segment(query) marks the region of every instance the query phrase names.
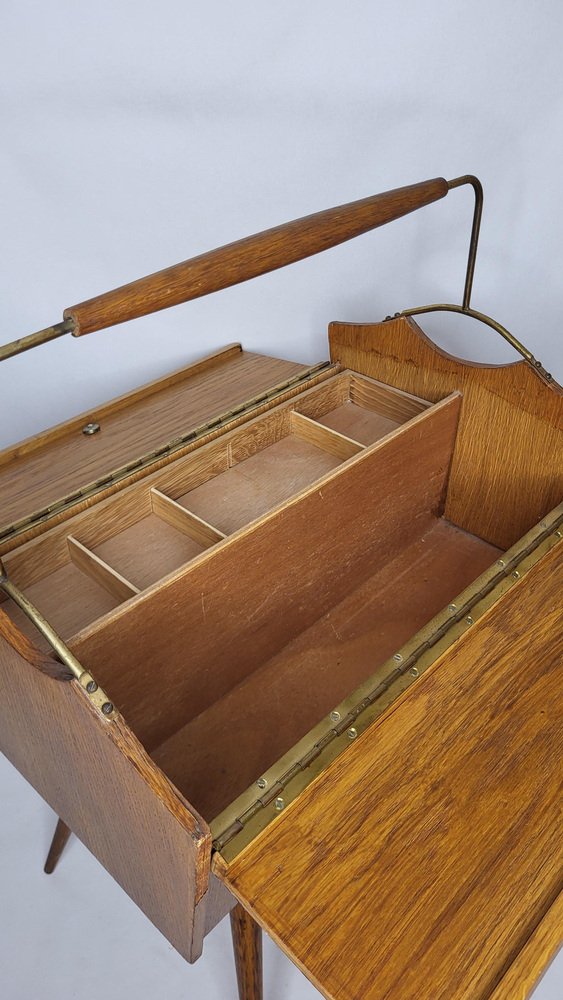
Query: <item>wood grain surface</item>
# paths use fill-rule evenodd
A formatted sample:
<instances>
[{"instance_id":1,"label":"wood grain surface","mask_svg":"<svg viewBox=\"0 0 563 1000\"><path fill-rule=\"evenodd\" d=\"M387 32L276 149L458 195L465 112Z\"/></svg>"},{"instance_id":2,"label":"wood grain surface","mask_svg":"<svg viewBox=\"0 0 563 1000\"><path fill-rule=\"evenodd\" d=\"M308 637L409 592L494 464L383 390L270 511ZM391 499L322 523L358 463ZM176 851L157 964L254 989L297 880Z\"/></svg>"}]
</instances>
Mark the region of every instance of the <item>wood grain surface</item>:
<instances>
[{"instance_id":1,"label":"wood grain surface","mask_svg":"<svg viewBox=\"0 0 563 1000\"><path fill-rule=\"evenodd\" d=\"M242 351L238 344L133 393L94 409L70 421L5 450L0 456L1 528L71 493L162 445L182 434L298 373L305 366ZM98 422L102 430L91 436L82 435L82 427L89 422Z\"/></svg>"},{"instance_id":2,"label":"wood grain surface","mask_svg":"<svg viewBox=\"0 0 563 1000\"><path fill-rule=\"evenodd\" d=\"M534 934L562 889L561 797L563 773L563 641L560 598L563 587L563 543L557 545L468 631L390 711L370 727L229 866L215 855L215 871L329 1000L490 1000L522 950L533 947ZM537 944L543 960L548 950L541 934Z\"/></svg>"},{"instance_id":3,"label":"wood grain surface","mask_svg":"<svg viewBox=\"0 0 563 1000\"><path fill-rule=\"evenodd\" d=\"M313 255L394 220L443 197L449 192L445 179L438 178L379 194L302 218L237 241L123 286L65 310L64 318L73 320L75 337L133 319L231 286Z\"/></svg>"},{"instance_id":4,"label":"wood grain surface","mask_svg":"<svg viewBox=\"0 0 563 1000\"><path fill-rule=\"evenodd\" d=\"M459 409L460 397L453 396L416 417L369 450L361 452L286 505L233 536L160 585L119 608L71 643L73 652L116 702L145 746L152 749L237 684L369 576L402 545L419 536L421 528L442 510ZM156 664L159 678L158 699L154 699Z\"/></svg>"},{"instance_id":5,"label":"wood grain surface","mask_svg":"<svg viewBox=\"0 0 563 1000\"><path fill-rule=\"evenodd\" d=\"M192 962L201 952L205 919L205 898L209 875L211 840L208 828L151 761L120 716L106 722L75 681L63 683L46 676L18 655L13 647L0 638L0 748L144 912L185 958Z\"/></svg>"},{"instance_id":6,"label":"wood grain surface","mask_svg":"<svg viewBox=\"0 0 563 1000\"><path fill-rule=\"evenodd\" d=\"M340 603L335 603L325 615L291 641L263 665L175 733L150 755L205 819L212 820L265 772L336 706L376 672L380 666L478 576L495 561L500 551L438 518L419 525L420 537L403 546L397 538L397 553L382 564L374 560L373 574L362 584L354 585Z\"/></svg>"},{"instance_id":7,"label":"wood grain surface","mask_svg":"<svg viewBox=\"0 0 563 1000\"><path fill-rule=\"evenodd\" d=\"M278 404L267 412L260 412L240 426L225 432L215 431L165 465L145 474L141 482L121 483L118 494L89 501L87 507L77 502L62 523L43 523L40 537L27 539L25 535L18 539L19 544L3 558L8 574L24 590L68 564L69 557L67 537L71 533L92 550L142 521L146 521L135 543L142 559L142 533L153 510L151 491L153 487L177 501L185 494L280 439L290 431L290 411L294 406L310 418L317 419L346 403L358 390L355 378L349 373L334 374L334 369L332 375L312 376L312 386L295 396L296 391L284 393ZM366 398L366 406L393 413L396 418L391 422L371 409L349 404L354 411L351 423L364 425L364 416L368 415L369 444L428 406L406 394L376 385L370 380L362 379L362 393L374 390L377 399ZM163 549L167 547L165 536L161 534L160 543ZM136 532L132 531L129 537L133 543Z\"/></svg>"},{"instance_id":8,"label":"wood grain surface","mask_svg":"<svg viewBox=\"0 0 563 1000\"><path fill-rule=\"evenodd\" d=\"M230 916L235 963L239 995L239 1000L262 1000L263 996L262 947L262 930L240 904L231 911Z\"/></svg>"},{"instance_id":9,"label":"wood grain surface","mask_svg":"<svg viewBox=\"0 0 563 1000\"><path fill-rule=\"evenodd\" d=\"M489 1000L526 1000L542 975L563 945L563 890L547 911L545 915L510 966Z\"/></svg>"},{"instance_id":10,"label":"wood grain surface","mask_svg":"<svg viewBox=\"0 0 563 1000\"><path fill-rule=\"evenodd\" d=\"M457 389L464 394L446 507L446 516L455 523L501 548L508 548L557 504L563 494L563 393L557 383L547 386L523 360L508 366L484 366L452 357L431 342L412 319L400 318L384 323L360 325L333 323L330 327L331 358L353 369L435 402Z\"/></svg>"}]
</instances>

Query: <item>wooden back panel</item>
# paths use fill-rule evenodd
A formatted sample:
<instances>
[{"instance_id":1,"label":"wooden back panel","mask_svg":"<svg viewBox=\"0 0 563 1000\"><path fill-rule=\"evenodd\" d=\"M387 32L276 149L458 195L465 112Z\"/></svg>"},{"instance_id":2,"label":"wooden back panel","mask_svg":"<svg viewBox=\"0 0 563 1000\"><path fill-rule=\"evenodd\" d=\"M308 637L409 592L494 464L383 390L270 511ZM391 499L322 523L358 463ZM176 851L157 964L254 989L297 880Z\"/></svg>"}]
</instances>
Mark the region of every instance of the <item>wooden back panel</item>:
<instances>
[{"instance_id":1,"label":"wooden back panel","mask_svg":"<svg viewBox=\"0 0 563 1000\"><path fill-rule=\"evenodd\" d=\"M377 324L355 324L331 323L329 331L331 358L350 368L435 402L458 389L464 395L445 509L446 517L463 528L506 550L559 502L563 493L563 394L559 385L546 385L524 361L502 366L484 366L452 357L432 343L412 319L400 318Z\"/></svg>"},{"instance_id":2,"label":"wooden back panel","mask_svg":"<svg viewBox=\"0 0 563 1000\"><path fill-rule=\"evenodd\" d=\"M172 944L189 961L195 961L202 949L211 848L209 829L149 759L121 717L105 721L77 682L53 679L22 657L12 643L0 636L0 748Z\"/></svg>"}]
</instances>

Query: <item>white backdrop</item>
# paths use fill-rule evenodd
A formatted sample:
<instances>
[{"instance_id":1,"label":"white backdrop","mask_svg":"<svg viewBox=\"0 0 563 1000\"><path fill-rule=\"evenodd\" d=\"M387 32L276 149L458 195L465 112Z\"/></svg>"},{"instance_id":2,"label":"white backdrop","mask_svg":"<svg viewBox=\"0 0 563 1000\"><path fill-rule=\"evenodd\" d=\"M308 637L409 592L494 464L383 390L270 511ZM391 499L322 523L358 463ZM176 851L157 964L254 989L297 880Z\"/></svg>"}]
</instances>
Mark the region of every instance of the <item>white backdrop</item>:
<instances>
[{"instance_id":1,"label":"white backdrop","mask_svg":"<svg viewBox=\"0 0 563 1000\"><path fill-rule=\"evenodd\" d=\"M271 3L125 0L2 0L0 19L1 343L61 320L63 307L233 239L307 213L424 178L476 172L485 184L485 211L473 304L506 324L559 379L563 379L559 324L563 262L563 72L561 68L563 5L557 0L425 0L350 0ZM80 340L69 337L2 364L0 445L10 443L235 339L250 349L310 362L326 357L326 326L331 319L370 321L410 305L460 298L472 209L471 191L460 190L421 212L319 257L234 289ZM16 827L0 826L2 896L4 900L0 957L2 987L10 960L11 1000L37 995L37 975L41 976L41 997L122 997L126 988L137 997L234 997L228 961L223 982L205 961L190 972L115 891L96 865L77 845L59 874L47 886L39 874L39 856L46 844L46 811L21 780L3 765L0 786L25 816L44 817L20 842ZM450 350L478 360L509 361L515 355L494 333L466 320L425 318L423 327ZM270 950L270 1000L318 995ZM89 949L74 939L71 911L89 926ZM537 994L555 997L556 965ZM112 974L100 973L97 954L108 954ZM122 927L132 919L137 938ZM20 948L33 960L14 958Z\"/></svg>"}]
</instances>

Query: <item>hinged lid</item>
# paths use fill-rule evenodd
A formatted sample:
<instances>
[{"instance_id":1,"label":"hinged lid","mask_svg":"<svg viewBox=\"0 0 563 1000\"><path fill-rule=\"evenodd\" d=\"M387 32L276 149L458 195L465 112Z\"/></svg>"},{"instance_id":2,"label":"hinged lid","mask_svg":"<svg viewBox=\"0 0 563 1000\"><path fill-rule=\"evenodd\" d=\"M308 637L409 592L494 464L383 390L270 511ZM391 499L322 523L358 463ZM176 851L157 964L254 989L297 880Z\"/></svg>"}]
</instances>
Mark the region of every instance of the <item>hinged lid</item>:
<instances>
[{"instance_id":1,"label":"hinged lid","mask_svg":"<svg viewBox=\"0 0 563 1000\"><path fill-rule=\"evenodd\" d=\"M550 549L525 572L513 574L513 586L474 623L380 720L371 725L252 842L230 863L217 853L213 863L217 874L327 998L338 1000L383 1000L392 996L407 1000L465 1000L491 997L513 962L525 951L532 967L539 968L534 952L541 946L543 963L558 942L533 934L559 893L562 856L558 802L561 774L561 684L557 692L554 675L562 668L559 597L563 583L563 545L552 525Z\"/></svg>"},{"instance_id":2,"label":"hinged lid","mask_svg":"<svg viewBox=\"0 0 563 1000\"><path fill-rule=\"evenodd\" d=\"M90 502L93 496L106 496L121 485L141 477L176 454L193 448L199 441L255 414L259 407L300 388L332 367L327 363L309 367L296 363L247 352L235 344L175 372L7 449L0 454L0 490L2 497L0 520L0 551L7 552L17 542L41 529L45 522L53 523Z\"/></svg>"}]
</instances>

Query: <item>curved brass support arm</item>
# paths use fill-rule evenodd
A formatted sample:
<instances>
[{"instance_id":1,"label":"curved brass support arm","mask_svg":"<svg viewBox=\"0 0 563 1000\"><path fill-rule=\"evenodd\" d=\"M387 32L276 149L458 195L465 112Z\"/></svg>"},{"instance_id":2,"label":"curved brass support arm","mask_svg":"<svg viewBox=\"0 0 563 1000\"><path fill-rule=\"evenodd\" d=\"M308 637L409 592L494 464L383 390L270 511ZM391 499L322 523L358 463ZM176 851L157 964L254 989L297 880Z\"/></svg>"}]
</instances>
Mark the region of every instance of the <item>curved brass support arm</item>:
<instances>
[{"instance_id":1,"label":"curved brass support arm","mask_svg":"<svg viewBox=\"0 0 563 1000\"><path fill-rule=\"evenodd\" d=\"M411 316L439 311L456 313L468 316L490 327L500 334L512 347L516 349L534 370L548 384L553 383L553 377L524 345L502 325L487 315L471 308L453 304L436 303L430 305L408 309L394 315L397 317L402 316Z\"/></svg>"}]
</instances>

